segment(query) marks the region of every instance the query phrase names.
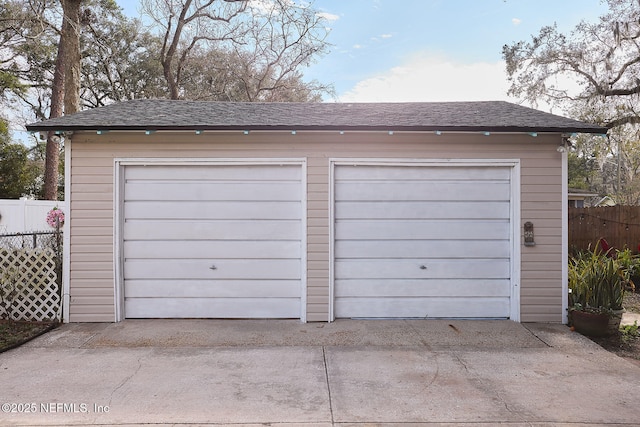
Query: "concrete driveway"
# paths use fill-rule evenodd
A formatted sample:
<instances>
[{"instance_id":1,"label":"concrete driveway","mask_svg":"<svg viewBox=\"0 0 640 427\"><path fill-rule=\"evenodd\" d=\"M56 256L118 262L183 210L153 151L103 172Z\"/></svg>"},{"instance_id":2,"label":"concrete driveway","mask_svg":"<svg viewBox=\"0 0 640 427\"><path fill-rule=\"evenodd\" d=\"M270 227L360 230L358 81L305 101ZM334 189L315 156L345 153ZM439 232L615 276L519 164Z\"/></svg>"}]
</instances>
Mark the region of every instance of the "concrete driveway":
<instances>
[{"instance_id":1,"label":"concrete driveway","mask_svg":"<svg viewBox=\"0 0 640 427\"><path fill-rule=\"evenodd\" d=\"M563 325L519 324L508 321L447 321L443 320L339 321L329 324L302 324L296 321L130 320L116 324L67 324L19 348L0 354L0 425L132 424L357 426L393 424L463 426L625 425L640 425L640 366L614 356Z\"/></svg>"}]
</instances>

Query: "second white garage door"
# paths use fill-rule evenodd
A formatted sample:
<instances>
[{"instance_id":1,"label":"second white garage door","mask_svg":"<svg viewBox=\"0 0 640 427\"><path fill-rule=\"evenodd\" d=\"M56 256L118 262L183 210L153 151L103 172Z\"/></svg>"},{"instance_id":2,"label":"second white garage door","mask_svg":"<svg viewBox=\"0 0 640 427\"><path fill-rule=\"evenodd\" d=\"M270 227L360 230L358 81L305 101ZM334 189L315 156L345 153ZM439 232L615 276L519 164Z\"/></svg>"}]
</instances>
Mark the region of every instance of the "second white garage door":
<instances>
[{"instance_id":1,"label":"second white garage door","mask_svg":"<svg viewBox=\"0 0 640 427\"><path fill-rule=\"evenodd\" d=\"M300 165L257 164L251 165L124 165L123 184L123 262L125 318L300 318L303 277L302 252L303 220L303 200L302 169Z\"/></svg>"},{"instance_id":2,"label":"second white garage door","mask_svg":"<svg viewBox=\"0 0 640 427\"><path fill-rule=\"evenodd\" d=\"M334 315L340 318L508 318L511 314L511 167L477 166L434 166L336 165L334 172Z\"/></svg>"}]
</instances>

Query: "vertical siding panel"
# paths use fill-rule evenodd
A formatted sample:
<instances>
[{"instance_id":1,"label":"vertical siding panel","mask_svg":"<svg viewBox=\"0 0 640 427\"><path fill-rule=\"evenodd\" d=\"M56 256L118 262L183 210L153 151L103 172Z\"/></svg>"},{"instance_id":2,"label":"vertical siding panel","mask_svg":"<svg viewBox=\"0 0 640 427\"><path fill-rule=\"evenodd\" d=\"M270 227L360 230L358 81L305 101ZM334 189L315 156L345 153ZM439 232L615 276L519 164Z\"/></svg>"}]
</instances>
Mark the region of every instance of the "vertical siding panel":
<instances>
[{"instance_id":1,"label":"vertical siding panel","mask_svg":"<svg viewBox=\"0 0 640 427\"><path fill-rule=\"evenodd\" d=\"M534 225L536 247L522 247L521 296L521 321L526 322L538 321L549 322L562 322L562 316L562 191L561 156L553 152L552 145L544 151L539 151L535 157L524 158L522 162L521 223L531 221Z\"/></svg>"},{"instance_id":2,"label":"vertical siding panel","mask_svg":"<svg viewBox=\"0 0 640 427\"><path fill-rule=\"evenodd\" d=\"M84 155L79 143L79 156L72 150L71 198L72 220L70 225L71 243L69 250L70 262L70 300L69 321L74 322L87 321L110 322L115 320L113 268L113 198L113 175L112 161L109 157L99 153Z\"/></svg>"},{"instance_id":3,"label":"vertical siding panel","mask_svg":"<svg viewBox=\"0 0 640 427\"><path fill-rule=\"evenodd\" d=\"M308 262L307 273L308 277L307 286L307 321L328 321L329 304L328 291L329 285L328 266L330 261L329 256L329 240L328 235L329 223L328 218L329 194L328 163L327 159L312 153L307 153L308 208L308 239L307 243L308 259L315 262Z\"/></svg>"},{"instance_id":4,"label":"vertical siding panel","mask_svg":"<svg viewBox=\"0 0 640 427\"><path fill-rule=\"evenodd\" d=\"M356 133L339 136L331 132L299 132L295 136L284 133L254 133L247 135L232 133L194 135L190 133L162 132L147 136L142 133L111 132L105 135L78 133L73 136L71 224L71 299L70 321L114 321L113 293L115 280L113 276L113 166L115 158L305 158L307 162L307 247L309 260L307 275L307 321L327 321L329 311L329 184L329 158L443 159L521 159L521 222L534 222L537 246L521 248L521 321L561 321L561 228L561 156L555 151L561 136L493 135L487 137L477 134L446 134L440 135L411 133Z\"/></svg>"}]
</instances>

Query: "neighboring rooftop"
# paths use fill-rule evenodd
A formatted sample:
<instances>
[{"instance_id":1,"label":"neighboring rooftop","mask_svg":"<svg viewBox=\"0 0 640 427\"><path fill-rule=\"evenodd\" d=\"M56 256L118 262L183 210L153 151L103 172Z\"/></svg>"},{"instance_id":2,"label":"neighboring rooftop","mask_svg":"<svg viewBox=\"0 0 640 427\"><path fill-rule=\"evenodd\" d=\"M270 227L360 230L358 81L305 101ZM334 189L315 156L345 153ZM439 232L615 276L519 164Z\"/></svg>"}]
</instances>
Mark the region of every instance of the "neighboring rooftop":
<instances>
[{"instance_id":1,"label":"neighboring rooftop","mask_svg":"<svg viewBox=\"0 0 640 427\"><path fill-rule=\"evenodd\" d=\"M606 128L502 101L410 103L249 103L158 100L135 100L110 105L28 125L28 131L87 131L110 130L336 130L454 131L586 133L605 134Z\"/></svg>"}]
</instances>

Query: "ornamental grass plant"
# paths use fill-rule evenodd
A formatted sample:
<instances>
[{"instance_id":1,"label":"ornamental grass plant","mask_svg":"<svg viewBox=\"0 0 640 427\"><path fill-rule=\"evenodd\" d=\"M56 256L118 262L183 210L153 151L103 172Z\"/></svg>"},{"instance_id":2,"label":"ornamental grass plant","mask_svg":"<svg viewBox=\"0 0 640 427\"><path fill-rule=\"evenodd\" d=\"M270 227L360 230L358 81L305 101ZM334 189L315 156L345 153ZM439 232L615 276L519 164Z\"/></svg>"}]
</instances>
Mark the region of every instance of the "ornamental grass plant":
<instances>
[{"instance_id":1,"label":"ornamental grass plant","mask_svg":"<svg viewBox=\"0 0 640 427\"><path fill-rule=\"evenodd\" d=\"M575 256L570 257L569 263L568 282L570 292L569 297L569 306L570 310L584 311L596 314L610 314L623 309L623 301L626 288L634 285L630 280L630 271L629 254L622 252L615 253L611 250L604 252L598 249L581 252Z\"/></svg>"}]
</instances>

